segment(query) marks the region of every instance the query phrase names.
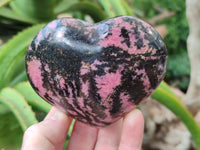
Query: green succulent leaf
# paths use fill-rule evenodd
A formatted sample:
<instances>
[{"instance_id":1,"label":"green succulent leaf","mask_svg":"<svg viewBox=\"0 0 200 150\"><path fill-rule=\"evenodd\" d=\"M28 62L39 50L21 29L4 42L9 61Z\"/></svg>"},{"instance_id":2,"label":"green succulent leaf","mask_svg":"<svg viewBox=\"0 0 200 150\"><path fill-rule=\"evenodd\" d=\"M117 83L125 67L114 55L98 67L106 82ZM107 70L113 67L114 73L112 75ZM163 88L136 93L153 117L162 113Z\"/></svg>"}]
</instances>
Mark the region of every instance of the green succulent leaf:
<instances>
[{"instance_id":1,"label":"green succulent leaf","mask_svg":"<svg viewBox=\"0 0 200 150\"><path fill-rule=\"evenodd\" d=\"M9 113L7 112L11 112L10 111L4 104L0 103L0 115L3 115Z\"/></svg>"},{"instance_id":2,"label":"green succulent leaf","mask_svg":"<svg viewBox=\"0 0 200 150\"><path fill-rule=\"evenodd\" d=\"M36 95L36 93L31 86L29 82L22 82L18 84L13 87L18 91L24 96L28 103L29 104L34 108L34 109L44 111L42 112L48 113L51 107L51 105L43 100L37 93Z\"/></svg>"},{"instance_id":3,"label":"green succulent leaf","mask_svg":"<svg viewBox=\"0 0 200 150\"><path fill-rule=\"evenodd\" d=\"M2 7L10 2L12 0L0 0L0 7Z\"/></svg>"},{"instance_id":4,"label":"green succulent leaf","mask_svg":"<svg viewBox=\"0 0 200 150\"><path fill-rule=\"evenodd\" d=\"M27 81L28 80L27 77L25 70L25 57L23 54L17 61L16 59L16 64L14 64L14 66L11 76L7 75L9 76L7 76L11 82L9 82L8 86L12 86L18 83L23 81ZM26 49L25 50L26 52Z\"/></svg>"},{"instance_id":5,"label":"green succulent leaf","mask_svg":"<svg viewBox=\"0 0 200 150\"><path fill-rule=\"evenodd\" d=\"M27 103L23 96L17 91L15 89L7 87L7 88L2 89L0 93L0 102L7 106L13 113L19 122L24 132L30 125L37 123L37 120L34 113L30 107Z\"/></svg>"},{"instance_id":6,"label":"green succulent leaf","mask_svg":"<svg viewBox=\"0 0 200 150\"><path fill-rule=\"evenodd\" d=\"M78 0L63 0L55 7L54 12L54 13L58 15L59 14L67 11L70 7L78 2Z\"/></svg>"},{"instance_id":7,"label":"green succulent leaf","mask_svg":"<svg viewBox=\"0 0 200 150\"><path fill-rule=\"evenodd\" d=\"M127 3L125 0L120 0L120 2L126 12L126 15L135 16L131 8ZM125 15L125 14L124 13L124 15Z\"/></svg>"},{"instance_id":8,"label":"green succulent leaf","mask_svg":"<svg viewBox=\"0 0 200 150\"><path fill-rule=\"evenodd\" d=\"M4 18L17 21L31 24L38 22L37 21L33 19L27 18L24 17L17 14L16 15L16 11L15 13L12 9L5 7L1 7L0 10L0 17L3 18Z\"/></svg>"},{"instance_id":9,"label":"green succulent leaf","mask_svg":"<svg viewBox=\"0 0 200 150\"><path fill-rule=\"evenodd\" d=\"M27 81L28 80L27 75L25 70L23 71L12 80L9 84L9 86L13 86L17 84L18 83L25 81Z\"/></svg>"},{"instance_id":10,"label":"green succulent leaf","mask_svg":"<svg viewBox=\"0 0 200 150\"><path fill-rule=\"evenodd\" d=\"M116 15L116 13L113 8L109 0L104 1L106 0L99 0L99 2L104 9L106 13L109 18L117 16Z\"/></svg>"},{"instance_id":11,"label":"green succulent leaf","mask_svg":"<svg viewBox=\"0 0 200 150\"><path fill-rule=\"evenodd\" d=\"M0 133L0 148L3 150L3 149L8 150L19 150L21 149L21 145L23 137L23 132L21 128L19 123L16 122L18 122L16 117L14 116L12 112L7 112L9 113L1 114L0 115ZM5 104L4 107L6 107Z\"/></svg>"},{"instance_id":12,"label":"green succulent leaf","mask_svg":"<svg viewBox=\"0 0 200 150\"><path fill-rule=\"evenodd\" d=\"M78 2L72 5L67 9L65 10L68 11L79 11L85 14L89 14L94 20L96 22L102 21L102 20L106 19L106 16L102 9L100 7L94 3L86 1L82 1L84 2Z\"/></svg>"},{"instance_id":13,"label":"green succulent leaf","mask_svg":"<svg viewBox=\"0 0 200 150\"><path fill-rule=\"evenodd\" d=\"M8 70L5 70L5 78L2 82L3 85L5 82L9 83L11 79L14 72L14 70L16 67L16 66L20 60L20 57L18 57L22 54L18 54L20 55L16 56L14 60L11 61L13 62L9 62L11 63L6 66L10 66L6 69Z\"/></svg>"},{"instance_id":14,"label":"green succulent leaf","mask_svg":"<svg viewBox=\"0 0 200 150\"><path fill-rule=\"evenodd\" d=\"M44 25L45 24L40 24L35 26L34 26L24 30L15 36L9 41L6 44L1 47L0 54L0 84L0 89L8 85L13 72L14 68L18 63L20 58L24 55L28 46L34 37L38 32Z\"/></svg>"},{"instance_id":15,"label":"green succulent leaf","mask_svg":"<svg viewBox=\"0 0 200 150\"><path fill-rule=\"evenodd\" d=\"M162 89L168 93L169 94L176 97L178 101L179 99L169 86L166 82L162 81L158 88L161 89Z\"/></svg>"},{"instance_id":16,"label":"green succulent leaf","mask_svg":"<svg viewBox=\"0 0 200 150\"><path fill-rule=\"evenodd\" d=\"M122 15L127 15L127 13L125 9L122 4L121 0L109 0L111 4L111 5L115 12L117 16Z\"/></svg>"},{"instance_id":17,"label":"green succulent leaf","mask_svg":"<svg viewBox=\"0 0 200 150\"><path fill-rule=\"evenodd\" d=\"M105 0L99 0L99 2L102 6L104 9L106 13L109 18L122 15L127 15L134 16L134 15L131 9L128 5L126 1L124 0L109 0L103 1Z\"/></svg>"},{"instance_id":18,"label":"green succulent leaf","mask_svg":"<svg viewBox=\"0 0 200 150\"><path fill-rule=\"evenodd\" d=\"M19 16L23 16L25 18L30 18L37 21L38 22L46 22L51 21L51 20L56 18L55 14L54 13L54 9L58 2L59 4L60 0L26 0L13 0L10 4L10 5L12 8Z\"/></svg>"}]
</instances>

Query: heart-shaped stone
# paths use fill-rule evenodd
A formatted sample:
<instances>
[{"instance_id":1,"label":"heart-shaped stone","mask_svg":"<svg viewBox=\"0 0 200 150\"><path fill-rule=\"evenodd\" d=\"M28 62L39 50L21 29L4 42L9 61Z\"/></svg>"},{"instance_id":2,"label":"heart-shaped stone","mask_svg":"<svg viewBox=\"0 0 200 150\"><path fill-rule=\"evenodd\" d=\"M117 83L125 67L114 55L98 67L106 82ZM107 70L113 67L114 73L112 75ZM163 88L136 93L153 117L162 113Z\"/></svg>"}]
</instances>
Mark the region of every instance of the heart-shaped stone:
<instances>
[{"instance_id":1,"label":"heart-shaped stone","mask_svg":"<svg viewBox=\"0 0 200 150\"><path fill-rule=\"evenodd\" d=\"M82 122L95 126L106 126L117 120L137 106L142 101L146 99L156 88L164 77L167 59L167 54L165 46L160 36L150 25L143 21L134 17L128 16L120 16L100 22L96 24L92 24L73 18L64 18L55 20L46 25L37 35L33 40L28 49L26 56L26 65L28 77L32 86L39 95L48 102L64 111L71 116Z\"/></svg>"}]
</instances>

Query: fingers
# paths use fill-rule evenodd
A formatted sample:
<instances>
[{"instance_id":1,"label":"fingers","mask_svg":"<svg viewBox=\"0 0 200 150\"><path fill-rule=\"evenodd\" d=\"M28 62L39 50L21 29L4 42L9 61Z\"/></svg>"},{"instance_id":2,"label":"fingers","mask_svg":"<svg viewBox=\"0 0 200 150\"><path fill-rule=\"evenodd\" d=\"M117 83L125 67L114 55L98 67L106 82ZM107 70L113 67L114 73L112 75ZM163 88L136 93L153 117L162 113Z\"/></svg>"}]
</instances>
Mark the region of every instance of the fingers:
<instances>
[{"instance_id":1,"label":"fingers","mask_svg":"<svg viewBox=\"0 0 200 150\"><path fill-rule=\"evenodd\" d=\"M136 109L126 115L126 117L125 117L122 129L122 134L120 143L119 148L119 150L141 150L142 141L143 137L144 125L144 119L142 114L140 110Z\"/></svg>"},{"instance_id":2,"label":"fingers","mask_svg":"<svg viewBox=\"0 0 200 150\"><path fill-rule=\"evenodd\" d=\"M98 137L97 138L97 142L95 148L95 150L118 150L118 148L120 140L121 134L122 122L123 120L121 119L119 120L113 124L105 128L99 129Z\"/></svg>"},{"instance_id":3,"label":"fingers","mask_svg":"<svg viewBox=\"0 0 200 150\"><path fill-rule=\"evenodd\" d=\"M74 126L73 129L68 146L67 150L93 150L94 148L94 146L96 142L97 137L98 129L82 123L78 121L76 121Z\"/></svg>"},{"instance_id":4,"label":"fingers","mask_svg":"<svg viewBox=\"0 0 200 150\"><path fill-rule=\"evenodd\" d=\"M125 116L124 120L120 119L115 123L105 128L99 129L89 126L77 121L75 123L70 140L68 146L68 150L72 150L77 149L86 150L93 149L98 150L102 149L117 150L117 149L122 150L140 150L142 142L144 126L144 119L142 113L138 110L134 110ZM55 150L53 149L59 150L63 149L63 147L69 127L72 119L63 113L53 107L49 113L43 121L28 128L24 135L22 150L34 150L32 149L43 150L47 149L50 150Z\"/></svg>"},{"instance_id":5,"label":"fingers","mask_svg":"<svg viewBox=\"0 0 200 150\"><path fill-rule=\"evenodd\" d=\"M27 129L24 135L23 141L22 150L36 150L34 149L41 150L47 150L45 149L52 150L61 150L63 147L66 137L72 119L65 114L54 107L53 106L51 110L49 113L43 121L37 124L33 125Z\"/></svg>"},{"instance_id":6,"label":"fingers","mask_svg":"<svg viewBox=\"0 0 200 150\"><path fill-rule=\"evenodd\" d=\"M125 119L124 120L120 119L115 123L105 128L99 129L94 128L77 121L74 126L67 150L81 149L82 150L135 150L140 150L142 142L144 126L144 121L142 113L138 110L133 110L133 111L126 115Z\"/></svg>"}]
</instances>

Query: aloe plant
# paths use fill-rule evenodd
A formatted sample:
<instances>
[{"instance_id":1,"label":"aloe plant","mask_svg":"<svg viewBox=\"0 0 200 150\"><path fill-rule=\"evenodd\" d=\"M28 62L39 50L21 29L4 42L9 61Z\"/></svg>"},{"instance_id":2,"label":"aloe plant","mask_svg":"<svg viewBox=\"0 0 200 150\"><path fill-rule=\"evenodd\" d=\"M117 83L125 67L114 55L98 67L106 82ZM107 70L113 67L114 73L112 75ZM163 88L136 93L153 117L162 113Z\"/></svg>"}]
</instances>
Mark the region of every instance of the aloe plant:
<instances>
[{"instance_id":1,"label":"aloe plant","mask_svg":"<svg viewBox=\"0 0 200 150\"><path fill-rule=\"evenodd\" d=\"M12 27L16 22L24 24L29 27L21 31L10 39L7 43L0 47L0 117L2 118L0 122L0 131L4 127L5 121L5 117L9 117L18 121L19 126L13 127L16 134L20 134L22 136L27 127L37 122L38 120L38 116L37 112L43 112L47 114L51 106L42 100L33 90L27 80L24 63L24 55L29 44L34 37L45 24L47 22L55 19L58 14L63 13L67 13L73 16L77 16L81 19L85 19L84 16L89 15L96 22L119 15L134 15L131 9L124 0L100 0L94 1L90 0L84 1L80 0L69 1L71 0L46 0L42 1L36 0L0 0L0 24L6 24ZM172 111L186 126L190 132L196 145L196 149L200 150L200 129L187 109L180 101L178 97L174 94L170 88L166 83L163 82L152 95L152 97ZM20 145L17 140L13 140L17 147ZM0 133L0 141L2 138L4 132ZM22 130L18 131L20 125ZM11 123L7 126L11 126ZM2 143L0 142L0 148Z\"/></svg>"}]
</instances>

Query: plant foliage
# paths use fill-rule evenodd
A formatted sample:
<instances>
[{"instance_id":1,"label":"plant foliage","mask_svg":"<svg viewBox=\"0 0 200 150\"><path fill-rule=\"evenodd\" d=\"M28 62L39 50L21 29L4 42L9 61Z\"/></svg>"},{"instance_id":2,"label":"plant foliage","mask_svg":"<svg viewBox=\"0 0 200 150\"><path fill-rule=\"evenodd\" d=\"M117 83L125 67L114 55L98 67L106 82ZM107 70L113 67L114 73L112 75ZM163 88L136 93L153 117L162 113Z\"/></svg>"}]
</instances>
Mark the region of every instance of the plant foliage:
<instances>
[{"instance_id":1,"label":"plant foliage","mask_svg":"<svg viewBox=\"0 0 200 150\"><path fill-rule=\"evenodd\" d=\"M148 18L153 17L157 12L153 8L154 5L158 5L162 7L167 6L167 9L175 11L179 17L184 17L184 15L180 13L184 7L183 5L178 5L171 0L162 1L154 0L156 1L140 0L133 0L133 8L124 0L76 0L72 1L68 0L42 0L44 1L36 0L0 0L0 25L5 27L5 29L11 28L9 29L15 28L16 22L22 26L17 30L21 30L18 34L14 36L0 48L0 129L0 148L19 149L21 144L23 132L31 125L43 119L50 109L51 106L42 100L34 91L27 80L25 69L24 55L29 44L34 37L45 24L55 18L61 13L77 17L80 19L84 19L89 15L95 23L96 22L119 15L134 15L133 11L137 14L142 13L135 9L137 8L144 9L144 15ZM197 149L200 150L200 129L186 108L180 102L178 98L166 84L163 82L161 84L152 96L154 98L171 110L174 114L178 116L188 128L192 135ZM184 43L188 33L179 33L169 26L169 30L175 32L168 35L164 41L171 42L171 43L168 47L170 54L181 52L186 48L179 44ZM181 18L181 24L177 25L177 18L171 18L163 22L174 23L177 28L186 28L187 26L183 18ZM173 47L180 47L176 52L172 51ZM69 135L65 145L66 146L69 139ZM182 4L182 1L178 0L176 1ZM170 41L173 36L173 41ZM24 27L29 26L28 29ZM71 133L72 128L71 126L70 131Z\"/></svg>"}]
</instances>

